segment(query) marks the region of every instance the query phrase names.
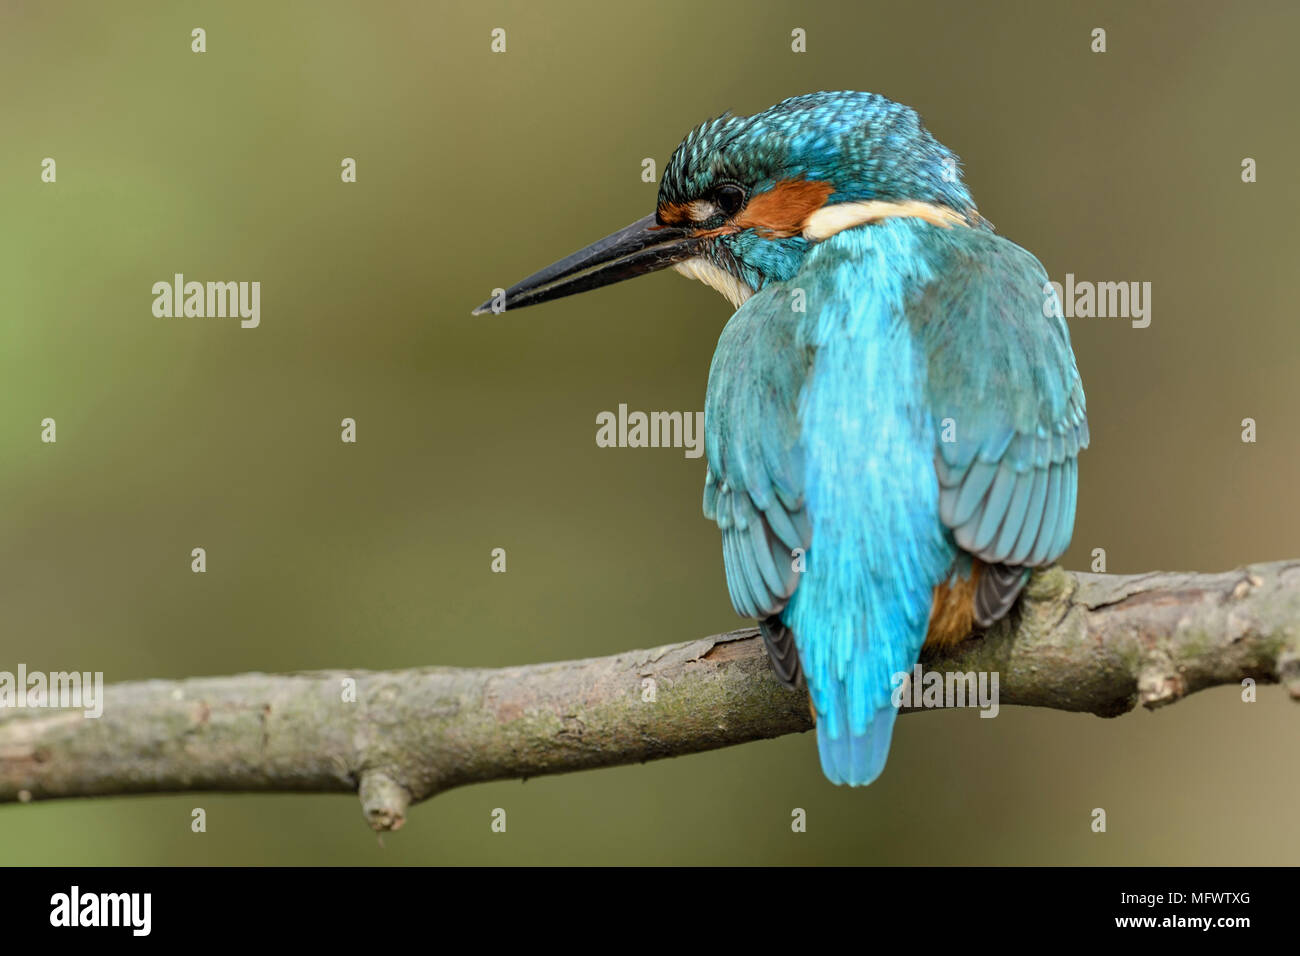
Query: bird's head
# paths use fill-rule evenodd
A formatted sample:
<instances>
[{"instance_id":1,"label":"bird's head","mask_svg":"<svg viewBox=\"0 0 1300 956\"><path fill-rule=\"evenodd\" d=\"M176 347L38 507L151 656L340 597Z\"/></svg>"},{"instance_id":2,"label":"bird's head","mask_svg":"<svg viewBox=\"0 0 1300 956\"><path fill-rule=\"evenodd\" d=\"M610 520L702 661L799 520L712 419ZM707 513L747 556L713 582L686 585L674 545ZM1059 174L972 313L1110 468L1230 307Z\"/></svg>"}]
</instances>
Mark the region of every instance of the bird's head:
<instances>
[{"instance_id":1,"label":"bird's head","mask_svg":"<svg viewBox=\"0 0 1300 956\"><path fill-rule=\"evenodd\" d=\"M859 92L822 92L791 98L751 117L723 116L699 125L677 147L663 173L656 212L505 289L504 308L510 309L539 303L670 267L708 283L738 305L767 282L792 278L810 247L843 230L894 216L914 216L942 225L981 223L960 173L956 156L929 134L913 110L879 95ZM493 310L489 299L474 314Z\"/></svg>"}]
</instances>

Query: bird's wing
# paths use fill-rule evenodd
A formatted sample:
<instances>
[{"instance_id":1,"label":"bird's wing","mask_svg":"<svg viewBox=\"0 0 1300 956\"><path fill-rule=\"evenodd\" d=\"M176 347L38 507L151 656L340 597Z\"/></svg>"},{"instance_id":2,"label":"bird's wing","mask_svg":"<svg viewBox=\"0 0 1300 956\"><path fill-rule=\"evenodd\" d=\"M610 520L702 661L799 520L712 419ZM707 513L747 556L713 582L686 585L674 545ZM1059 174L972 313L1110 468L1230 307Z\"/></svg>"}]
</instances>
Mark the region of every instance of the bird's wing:
<instances>
[{"instance_id":1,"label":"bird's wing","mask_svg":"<svg viewBox=\"0 0 1300 956\"><path fill-rule=\"evenodd\" d=\"M765 618L782 610L798 582L795 549L808 549L811 530L804 503L803 468L796 414L799 395L811 362L810 352L796 342L796 321L787 289L772 287L749 297L724 328L711 366L705 409L705 444L708 466L704 495L704 511L721 529L726 577L733 606L744 617Z\"/></svg>"},{"instance_id":2,"label":"bird's wing","mask_svg":"<svg viewBox=\"0 0 1300 956\"><path fill-rule=\"evenodd\" d=\"M961 548L989 564L1022 567L1048 565L1065 551L1072 535L1077 489L1077 453L1089 443L1084 394L1070 344L1068 328L1041 264L1030 253L990 232L961 229L951 231L952 255L909 312L916 332L925 343L928 366L927 394L939 438L936 460L941 518Z\"/></svg>"}]
</instances>

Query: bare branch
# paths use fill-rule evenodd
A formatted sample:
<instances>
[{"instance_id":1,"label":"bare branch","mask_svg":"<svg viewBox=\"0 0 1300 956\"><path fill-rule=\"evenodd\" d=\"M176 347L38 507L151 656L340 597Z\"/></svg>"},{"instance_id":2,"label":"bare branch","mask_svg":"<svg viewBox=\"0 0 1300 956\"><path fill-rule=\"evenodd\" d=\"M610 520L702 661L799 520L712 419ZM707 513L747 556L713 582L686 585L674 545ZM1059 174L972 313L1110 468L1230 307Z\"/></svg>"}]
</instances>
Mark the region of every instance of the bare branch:
<instances>
[{"instance_id":1,"label":"bare branch","mask_svg":"<svg viewBox=\"0 0 1300 956\"><path fill-rule=\"evenodd\" d=\"M401 827L409 805L458 785L647 761L806 730L812 726L806 695L784 690L772 676L755 630L746 629L685 643L585 660L495 669L424 668L389 672L322 672L121 683L105 688L103 717L89 720L79 711L24 708L0 709L0 801L176 791L359 791L366 819L376 831ZM1211 574L1092 575L1051 569L1033 578L1014 618L925 663L927 670L998 672L1001 704L1020 704L1115 716L1140 704L1156 708L1202 688L1245 681L1282 682L1300 700L1300 560ZM349 702L347 680L355 680L355 697Z\"/></svg>"}]
</instances>

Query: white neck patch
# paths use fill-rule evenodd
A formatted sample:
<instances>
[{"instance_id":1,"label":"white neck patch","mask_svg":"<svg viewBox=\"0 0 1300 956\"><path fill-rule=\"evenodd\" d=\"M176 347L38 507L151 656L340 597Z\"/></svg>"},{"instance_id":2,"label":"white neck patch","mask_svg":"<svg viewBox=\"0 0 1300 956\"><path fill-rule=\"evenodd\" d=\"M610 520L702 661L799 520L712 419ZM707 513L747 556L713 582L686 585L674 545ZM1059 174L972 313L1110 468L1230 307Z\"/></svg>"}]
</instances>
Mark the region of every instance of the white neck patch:
<instances>
[{"instance_id":1,"label":"white neck patch","mask_svg":"<svg viewBox=\"0 0 1300 956\"><path fill-rule=\"evenodd\" d=\"M901 217L919 218L943 228L950 228L955 225L969 226L972 218L978 220L978 214L973 212L967 217L945 206L915 201L896 202L873 200L841 203L824 206L808 216L803 225L802 236L809 241L820 242L842 231L888 218ZM705 259L697 257L673 265L673 269L683 275L700 281L722 294L735 308L739 308L754 292L746 283Z\"/></svg>"},{"instance_id":2,"label":"white neck patch","mask_svg":"<svg viewBox=\"0 0 1300 956\"><path fill-rule=\"evenodd\" d=\"M802 234L805 239L819 242L847 229L892 217L910 217L919 218L943 228L950 228L955 225L969 226L968 218L945 206L915 201L896 202L872 200L833 204L822 207L808 216L803 225Z\"/></svg>"}]
</instances>

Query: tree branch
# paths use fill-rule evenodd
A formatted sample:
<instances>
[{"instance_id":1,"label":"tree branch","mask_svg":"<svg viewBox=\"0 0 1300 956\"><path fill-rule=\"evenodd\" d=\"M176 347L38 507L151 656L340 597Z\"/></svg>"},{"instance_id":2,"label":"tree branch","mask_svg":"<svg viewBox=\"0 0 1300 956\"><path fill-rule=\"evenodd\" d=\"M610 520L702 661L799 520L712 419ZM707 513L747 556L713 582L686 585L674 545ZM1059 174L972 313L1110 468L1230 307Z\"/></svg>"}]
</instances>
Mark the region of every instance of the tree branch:
<instances>
[{"instance_id":1,"label":"tree branch","mask_svg":"<svg viewBox=\"0 0 1300 956\"><path fill-rule=\"evenodd\" d=\"M338 671L121 683L105 687L103 717L89 720L80 710L0 709L0 802L112 794L191 791L358 791L369 823L376 831L401 827L409 805L459 785L616 765L696 752L811 729L806 693L787 691L774 679L755 629L745 629L703 639L595 659L495 669L424 668L387 672ZM1211 574L1094 575L1050 569L1031 580L1018 612L986 633L925 661L926 670L999 673L1000 704L1020 704L1115 716L1136 706L1159 707L1205 687L1243 682L1284 683L1292 697L1300 700L1300 560ZM356 681L353 702L345 695L347 679Z\"/></svg>"}]
</instances>

